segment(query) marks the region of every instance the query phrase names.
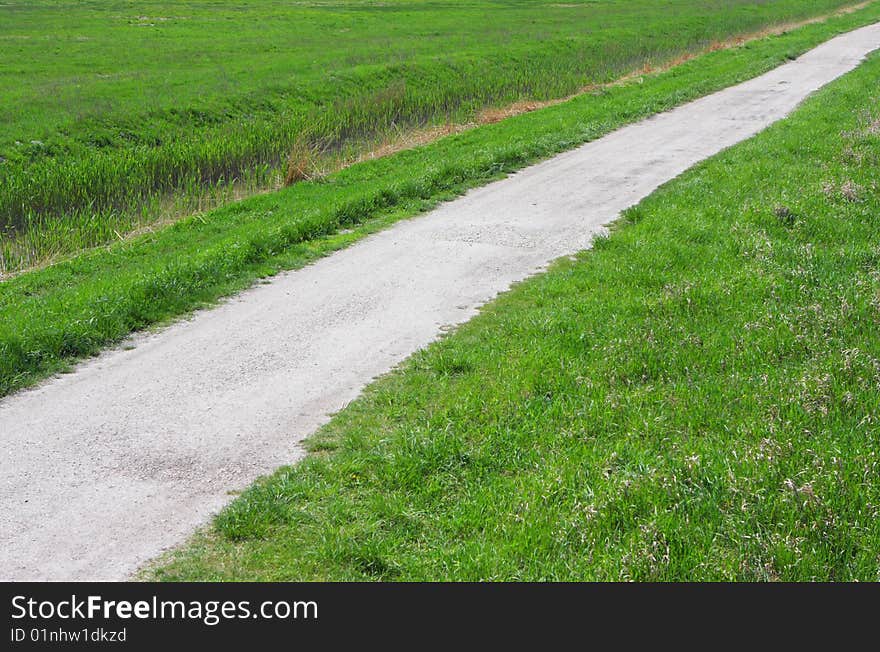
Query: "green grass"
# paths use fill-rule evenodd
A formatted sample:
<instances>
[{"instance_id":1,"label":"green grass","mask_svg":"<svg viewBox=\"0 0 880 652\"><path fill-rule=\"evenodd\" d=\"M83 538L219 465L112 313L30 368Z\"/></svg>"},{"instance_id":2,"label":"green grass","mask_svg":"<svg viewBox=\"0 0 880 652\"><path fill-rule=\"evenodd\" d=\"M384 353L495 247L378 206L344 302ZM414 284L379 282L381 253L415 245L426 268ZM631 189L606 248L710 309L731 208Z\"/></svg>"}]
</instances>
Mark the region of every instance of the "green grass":
<instances>
[{"instance_id":1,"label":"green grass","mask_svg":"<svg viewBox=\"0 0 880 652\"><path fill-rule=\"evenodd\" d=\"M317 182L301 183L277 193L254 197L207 214L180 221L172 227L84 254L68 261L0 282L0 396L22 388L145 327L166 321L243 288L259 277L302 265L367 233L538 159L575 146L630 122L766 71L836 33L880 19L880 5L875 4L860 12L733 49L711 53L661 74L645 77L634 83L579 97L560 105L446 138L430 145L351 167ZM350 227L351 233L337 234L341 227Z\"/></svg>"},{"instance_id":2,"label":"green grass","mask_svg":"<svg viewBox=\"0 0 880 652\"><path fill-rule=\"evenodd\" d=\"M626 213L612 234L573 260L565 260L500 297L471 322L413 357L399 370L378 381L311 440L312 455L251 488L218 517L213 527L152 574L157 579L365 580L880 580L880 86L880 55L869 62L808 100L790 119L690 170Z\"/></svg>"},{"instance_id":3,"label":"green grass","mask_svg":"<svg viewBox=\"0 0 880 652\"><path fill-rule=\"evenodd\" d=\"M706 48L713 42L785 21L805 19L851 4L853 0L599 0L551 3L528 0L449 2L416 0L323 2L319 3L254 0L250 2L60 2L43 0L0 4L0 236L0 272L18 269L114 240L138 227L227 201L237 191L252 192L272 184L293 144L304 142L322 149L345 148L408 126L469 118L478 108L522 99L562 97L588 84L606 82L632 70Z\"/></svg>"}]
</instances>

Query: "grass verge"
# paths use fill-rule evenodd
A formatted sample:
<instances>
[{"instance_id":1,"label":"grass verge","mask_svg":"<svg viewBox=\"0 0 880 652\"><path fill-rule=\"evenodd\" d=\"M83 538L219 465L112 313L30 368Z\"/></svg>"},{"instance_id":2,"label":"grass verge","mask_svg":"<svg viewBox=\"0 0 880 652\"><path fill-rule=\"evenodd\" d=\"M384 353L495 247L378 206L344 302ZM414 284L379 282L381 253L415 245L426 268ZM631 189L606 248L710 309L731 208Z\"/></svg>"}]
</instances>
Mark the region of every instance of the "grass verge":
<instances>
[{"instance_id":1,"label":"grass verge","mask_svg":"<svg viewBox=\"0 0 880 652\"><path fill-rule=\"evenodd\" d=\"M788 120L692 169L626 213L612 234L573 260L564 260L505 294L459 330L412 357L402 368L378 381L310 441L312 455L252 487L220 515L212 528L151 574L164 580L879 580L880 576L880 292L880 57L874 55L862 67L815 95Z\"/></svg>"},{"instance_id":2,"label":"grass verge","mask_svg":"<svg viewBox=\"0 0 880 652\"><path fill-rule=\"evenodd\" d=\"M880 7L871 5L861 11L731 49L711 53L660 74L642 77L628 84L577 97L565 103L442 139L429 145L351 167L315 182L301 183L277 193L255 197L142 236L0 283L0 396L30 384L141 329L165 321L250 285L255 279L304 264L390 222L426 210L440 201L545 157L589 141L623 125L764 72L840 32L878 20ZM336 233L347 226L352 233Z\"/></svg>"}]
</instances>

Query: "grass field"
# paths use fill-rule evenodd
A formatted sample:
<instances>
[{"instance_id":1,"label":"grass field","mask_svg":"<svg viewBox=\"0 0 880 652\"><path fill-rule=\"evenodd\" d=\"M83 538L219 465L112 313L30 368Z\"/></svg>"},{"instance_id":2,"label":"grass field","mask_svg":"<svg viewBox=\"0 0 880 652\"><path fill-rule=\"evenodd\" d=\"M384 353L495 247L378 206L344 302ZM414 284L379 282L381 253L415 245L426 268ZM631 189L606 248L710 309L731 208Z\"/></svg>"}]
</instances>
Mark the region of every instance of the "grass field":
<instances>
[{"instance_id":1,"label":"grass field","mask_svg":"<svg viewBox=\"0 0 880 652\"><path fill-rule=\"evenodd\" d=\"M587 0L564 3L521 1L428 2L423 0L319 2L107 2L7 2L0 5L0 204L0 273L26 268L120 238L137 229L229 201L233 197L271 187L284 172L289 152L312 159L316 153L357 151L415 125L471 120L479 108L522 100L560 97L646 66L653 66L708 48L733 35L751 33L782 22L803 20L853 3L849 0Z\"/></svg>"},{"instance_id":2,"label":"grass field","mask_svg":"<svg viewBox=\"0 0 880 652\"><path fill-rule=\"evenodd\" d=\"M0 396L24 387L141 329L173 318L249 285L257 278L302 265L394 221L420 212L451 196L532 162L602 135L619 126L762 73L835 34L880 19L880 5L875 3L860 11L782 35L751 42L742 47L710 53L659 74L649 75L548 108L439 140L433 144L353 166L315 182L306 182L177 222L174 226L95 250L65 262L14 277L0 284Z\"/></svg>"},{"instance_id":3,"label":"grass field","mask_svg":"<svg viewBox=\"0 0 880 652\"><path fill-rule=\"evenodd\" d=\"M616 229L591 250L515 287L455 333L414 356L402 369L380 380L311 440L312 455L247 491L219 516L212 531L199 537L153 576L160 579L607 580L880 580L880 187L880 55L869 62L812 98L787 121L687 172L626 213Z\"/></svg>"}]
</instances>

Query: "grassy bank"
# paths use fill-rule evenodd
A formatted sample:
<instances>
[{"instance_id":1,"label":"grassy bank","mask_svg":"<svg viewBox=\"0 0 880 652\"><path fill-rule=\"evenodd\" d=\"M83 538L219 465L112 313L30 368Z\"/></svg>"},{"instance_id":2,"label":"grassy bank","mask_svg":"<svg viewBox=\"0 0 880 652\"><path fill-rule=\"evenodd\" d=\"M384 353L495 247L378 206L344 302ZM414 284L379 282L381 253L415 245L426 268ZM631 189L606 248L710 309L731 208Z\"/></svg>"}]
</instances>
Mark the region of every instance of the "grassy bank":
<instances>
[{"instance_id":1,"label":"grassy bank","mask_svg":"<svg viewBox=\"0 0 880 652\"><path fill-rule=\"evenodd\" d=\"M575 260L567 260L500 297L478 317L370 387L311 441L311 456L252 488L221 514L211 532L200 537L154 574L158 579L328 579L869 580L880 579L880 194L880 56L813 97L787 121L687 172L626 213L617 229Z\"/></svg>"},{"instance_id":2,"label":"grassy bank","mask_svg":"<svg viewBox=\"0 0 880 652\"><path fill-rule=\"evenodd\" d=\"M553 107L480 128L386 158L357 165L317 182L303 183L274 194L261 196L180 222L171 227L83 255L66 262L0 283L0 396L67 367L72 361L95 353L134 331L169 319L251 284L256 278L301 265L372 230L432 206L436 202L532 162L601 135L621 125L766 71L834 34L880 18L880 5L860 12L752 43L740 48L708 54L669 71L575 99ZM344 226L351 232L336 234Z\"/></svg>"},{"instance_id":3,"label":"grassy bank","mask_svg":"<svg viewBox=\"0 0 880 652\"><path fill-rule=\"evenodd\" d=\"M274 184L292 147L306 152L345 149L413 125L469 120L479 108L529 98L562 97L590 84L606 82L628 72L702 50L733 35L753 32L781 22L802 20L852 4L852 0L664 0L615 0L551 3L528 0L435 3L415 0L295 3L264 0L242 3L59 2L53 1L0 4L0 176L0 274L114 240L142 226L189 213Z\"/></svg>"}]
</instances>

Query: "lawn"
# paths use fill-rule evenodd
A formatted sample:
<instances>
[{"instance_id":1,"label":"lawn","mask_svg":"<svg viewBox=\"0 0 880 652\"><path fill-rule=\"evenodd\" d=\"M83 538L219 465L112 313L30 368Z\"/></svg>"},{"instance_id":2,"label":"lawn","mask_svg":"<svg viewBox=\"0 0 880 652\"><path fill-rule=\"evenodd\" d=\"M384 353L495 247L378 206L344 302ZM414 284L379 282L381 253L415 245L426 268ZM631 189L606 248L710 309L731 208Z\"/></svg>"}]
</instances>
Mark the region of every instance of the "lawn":
<instances>
[{"instance_id":1,"label":"lawn","mask_svg":"<svg viewBox=\"0 0 880 652\"><path fill-rule=\"evenodd\" d=\"M709 53L664 72L637 77L625 83L578 96L568 102L458 134L422 147L358 164L314 182L299 183L279 192L259 196L177 222L172 226L94 250L61 263L0 282L0 396L29 385L125 338L131 332L167 321L250 285L258 278L303 265L370 232L431 207L441 201L535 161L600 136L620 126L761 73L839 33L880 19L880 5L874 3L860 11L733 48Z\"/></svg>"},{"instance_id":2,"label":"lawn","mask_svg":"<svg viewBox=\"0 0 880 652\"><path fill-rule=\"evenodd\" d=\"M125 237L132 232L275 186L291 151L305 152L310 159L359 151L416 125L470 121L481 108L523 100L557 98L647 66L656 66L705 49L734 36L835 11L853 0L585 0L559 4L529 0L441 2L419 0L319 2L256 0L249 2L63 2L39 0L0 4L0 264L0 273L26 268Z\"/></svg>"},{"instance_id":3,"label":"lawn","mask_svg":"<svg viewBox=\"0 0 880 652\"><path fill-rule=\"evenodd\" d=\"M311 455L252 487L221 514L214 524L150 576L173 580L880 580L880 94L880 55L876 57L811 98L792 117L689 171L625 213L612 232L574 260L565 260L500 297L471 322L414 356L402 368L379 380L310 441Z\"/></svg>"}]
</instances>

